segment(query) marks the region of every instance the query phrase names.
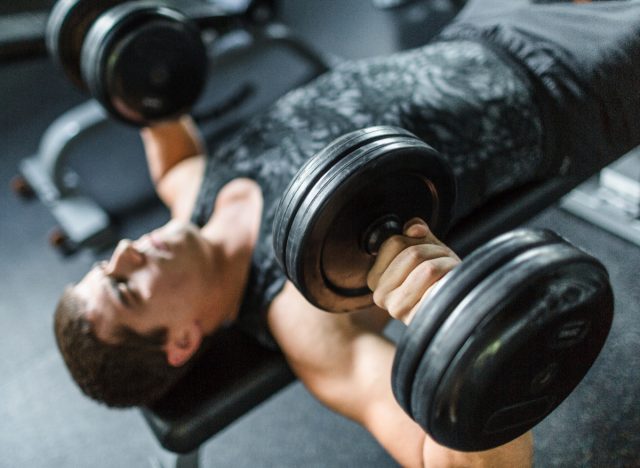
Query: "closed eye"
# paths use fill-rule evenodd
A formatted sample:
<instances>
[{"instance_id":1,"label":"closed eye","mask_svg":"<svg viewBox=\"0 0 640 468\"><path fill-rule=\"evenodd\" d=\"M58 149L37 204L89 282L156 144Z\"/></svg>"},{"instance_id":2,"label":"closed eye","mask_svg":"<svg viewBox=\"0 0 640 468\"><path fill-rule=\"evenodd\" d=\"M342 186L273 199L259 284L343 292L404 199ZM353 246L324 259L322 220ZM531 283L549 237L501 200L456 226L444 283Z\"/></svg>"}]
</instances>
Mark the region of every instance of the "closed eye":
<instances>
[{"instance_id":1,"label":"closed eye","mask_svg":"<svg viewBox=\"0 0 640 468\"><path fill-rule=\"evenodd\" d=\"M109 284L114 294L119 302L126 307L129 308L131 307L131 302L129 298L128 291L126 283L121 280L116 279L108 276Z\"/></svg>"},{"instance_id":2,"label":"closed eye","mask_svg":"<svg viewBox=\"0 0 640 468\"><path fill-rule=\"evenodd\" d=\"M131 286L130 282L126 280L118 281L118 288L121 294L121 300L126 307L131 308L137 305L141 305L142 300L140 296Z\"/></svg>"},{"instance_id":3,"label":"closed eye","mask_svg":"<svg viewBox=\"0 0 640 468\"><path fill-rule=\"evenodd\" d=\"M138 293L132 290L127 279L119 277L114 277L106 273L106 268L109 263L105 261L95 262L94 267L99 269L108 281L108 285L116 299L126 308L131 308L142 301Z\"/></svg>"},{"instance_id":4,"label":"closed eye","mask_svg":"<svg viewBox=\"0 0 640 468\"><path fill-rule=\"evenodd\" d=\"M122 278L118 278L108 277L111 289L119 302L126 308L130 309L141 302L140 296L135 292L131 288L127 280Z\"/></svg>"}]
</instances>

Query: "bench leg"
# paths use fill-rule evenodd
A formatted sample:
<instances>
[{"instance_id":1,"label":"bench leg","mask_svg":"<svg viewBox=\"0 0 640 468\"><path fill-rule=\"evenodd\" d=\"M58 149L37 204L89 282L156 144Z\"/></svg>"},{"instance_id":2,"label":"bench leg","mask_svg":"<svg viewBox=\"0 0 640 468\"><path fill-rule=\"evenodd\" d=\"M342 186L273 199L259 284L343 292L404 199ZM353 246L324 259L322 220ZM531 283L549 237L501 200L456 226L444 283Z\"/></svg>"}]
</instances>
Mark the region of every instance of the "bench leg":
<instances>
[{"instance_id":1,"label":"bench leg","mask_svg":"<svg viewBox=\"0 0 640 468\"><path fill-rule=\"evenodd\" d=\"M148 460L151 468L199 468L199 451L197 449L186 454L179 454L171 453L167 451L163 451L161 456L157 457L152 457Z\"/></svg>"},{"instance_id":2,"label":"bench leg","mask_svg":"<svg viewBox=\"0 0 640 468\"><path fill-rule=\"evenodd\" d=\"M178 455L176 461L175 468L199 468L199 453L197 449L187 454L182 454Z\"/></svg>"}]
</instances>

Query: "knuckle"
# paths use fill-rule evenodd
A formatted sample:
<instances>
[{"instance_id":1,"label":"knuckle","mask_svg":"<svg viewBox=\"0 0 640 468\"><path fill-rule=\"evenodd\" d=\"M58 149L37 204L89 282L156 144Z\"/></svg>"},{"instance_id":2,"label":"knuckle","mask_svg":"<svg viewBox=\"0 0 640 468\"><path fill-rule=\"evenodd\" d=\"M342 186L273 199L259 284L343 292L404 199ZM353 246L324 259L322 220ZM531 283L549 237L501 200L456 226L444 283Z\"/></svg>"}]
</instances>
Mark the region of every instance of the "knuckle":
<instances>
[{"instance_id":1,"label":"knuckle","mask_svg":"<svg viewBox=\"0 0 640 468\"><path fill-rule=\"evenodd\" d=\"M432 262L426 261L416 267L421 276L425 278L430 279L435 277L440 276L440 267Z\"/></svg>"},{"instance_id":2,"label":"knuckle","mask_svg":"<svg viewBox=\"0 0 640 468\"><path fill-rule=\"evenodd\" d=\"M422 262L426 259L426 255L420 245L415 245L406 248L403 252L403 255L406 260L412 263L418 263Z\"/></svg>"},{"instance_id":3,"label":"knuckle","mask_svg":"<svg viewBox=\"0 0 640 468\"><path fill-rule=\"evenodd\" d=\"M450 262L447 265L447 272L452 270L462 263L461 259L456 256L452 258L450 258Z\"/></svg>"},{"instance_id":4,"label":"knuckle","mask_svg":"<svg viewBox=\"0 0 640 468\"><path fill-rule=\"evenodd\" d=\"M449 248L443 245L434 245L433 252L435 254L434 257L451 257L453 253Z\"/></svg>"},{"instance_id":5,"label":"knuckle","mask_svg":"<svg viewBox=\"0 0 640 468\"><path fill-rule=\"evenodd\" d=\"M367 285L371 291L375 290L378 284L380 277L380 275L374 270L370 270L367 275L366 279Z\"/></svg>"},{"instance_id":6,"label":"knuckle","mask_svg":"<svg viewBox=\"0 0 640 468\"><path fill-rule=\"evenodd\" d=\"M368 274L366 280L367 286L371 291L375 291L376 287L376 281L374 281L372 273Z\"/></svg>"},{"instance_id":7,"label":"knuckle","mask_svg":"<svg viewBox=\"0 0 640 468\"><path fill-rule=\"evenodd\" d=\"M406 303L402 294L398 293L399 294L394 294L389 297L386 304L386 309L394 318L398 318L408 312L410 308Z\"/></svg>"},{"instance_id":8,"label":"knuckle","mask_svg":"<svg viewBox=\"0 0 640 468\"><path fill-rule=\"evenodd\" d=\"M385 294L379 289L378 289L373 292L373 300L376 306L380 307L381 308L386 309L385 298L386 298L386 294Z\"/></svg>"},{"instance_id":9,"label":"knuckle","mask_svg":"<svg viewBox=\"0 0 640 468\"><path fill-rule=\"evenodd\" d=\"M396 299L391 295L390 295L385 302L385 307L384 307L387 311L393 315L397 310L397 299Z\"/></svg>"},{"instance_id":10,"label":"knuckle","mask_svg":"<svg viewBox=\"0 0 640 468\"><path fill-rule=\"evenodd\" d=\"M452 252L451 251L448 247L441 245L436 245L435 247L435 251L440 255L438 256L446 257L450 256Z\"/></svg>"},{"instance_id":11,"label":"knuckle","mask_svg":"<svg viewBox=\"0 0 640 468\"><path fill-rule=\"evenodd\" d=\"M453 250L447 247L443 247L444 253L443 257L444 256L454 259L458 259L458 257Z\"/></svg>"}]
</instances>

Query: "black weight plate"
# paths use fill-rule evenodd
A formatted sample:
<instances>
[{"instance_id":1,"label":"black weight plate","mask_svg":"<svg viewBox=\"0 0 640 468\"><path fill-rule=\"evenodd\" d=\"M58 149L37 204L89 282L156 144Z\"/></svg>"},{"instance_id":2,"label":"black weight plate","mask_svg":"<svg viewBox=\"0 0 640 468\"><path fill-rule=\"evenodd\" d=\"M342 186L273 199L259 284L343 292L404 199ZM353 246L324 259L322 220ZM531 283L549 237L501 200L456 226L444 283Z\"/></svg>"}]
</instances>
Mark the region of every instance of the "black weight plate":
<instances>
[{"instance_id":1,"label":"black weight plate","mask_svg":"<svg viewBox=\"0 0 640 468\"><path fill-rule=\"evenodd\" d=\"M298 208L290 228L285 257L290 279L311 303L325 310L338 312L355 310L372 304L372 295L366 284L367 273L375 258L365 251L362 244L364 234L374 222L390 214L397 216L401 225L413 217L425 219L436 233L443 231L451 218L455 193L454 179L448 166L433 148L413 137L390 137L375 141L353 151L334 164L309 191Z\"/></svg>"},{"instance_id":2,"label":"black weight plate","mask_svg":"<svg viewBox=\"0 0 640 468\"><path fill-rule=\"evenodd\" d=\"M531 248L552 243L561 242L561 238L552 232L547 230L518 229L499 236L475 250L459 265L439 282L421 304L409 325L404 331L399 340L392 368L392 387L394 395L401 406L408 414L412 414L411 395L415 374L426 349L439 328L449 315L475 286L491 273L521 253Z\"/></svg>"},{"instance_id":3,"label":"black weight plate","mask_svg":"<svg viewBox=\"0 0 640 468\"><path fill-rule=\"evenodd\" d=\"M495 271L473 289L451 314L440 328L425 352L414 379L411 403L414 418L437 442L455 449L467 451L485 450L506 443L531 429L563 401L583 378L601 350L610 329L613 312L613 297L606 270L597 260L569 244L564 242L533 248L521 254Z\"/></svg>"},{"instance_id":4,"label":"black weight plate","mask_svg":"<svg viewBox=\"0 0 640 468\"><path fill-rule=\"evenodd\" d=\"M128 0L59 0L53 7L48 19L45 32L45 42L50 55L54 60L65 72L71 81L81 89L87 89L83 81L80 66L80 58L82 46L89 29L99 15L110 8Z\"/></svg>"},{"instance_id":5,"label":"black weight plate","mask_svg":"<svg viewBox=\"0 0 640 468\"><path fill-rule=\"evenodd\" d=\"M126 122L136 125L145 125L154 121L171 118L186 112L197 99L205 83L207 63L206 51L200 37L199 30L181 12L150 2L138 2L117 6L100 16L88 33L81 54L81 67L83 78L93 96L114 116Z\"/></svg>"},{"instance_id":6,"label":"black weight plate","mask_svg":"<svg viewBox=\"0 0 640 468\"><path fill-rule=\"evenodd\" d=\"M276 259L288 276L287 263L285 259L290 228L296 213L309 191L328 170L338 161L347 155L365 145L382 138L397 136L417 137L403 129L390 126L373 126L348 133L334 140L305 163L299 170L288 186L280 200L274 216L273 229L273 245Z\"/></svg>"}]
</instances>

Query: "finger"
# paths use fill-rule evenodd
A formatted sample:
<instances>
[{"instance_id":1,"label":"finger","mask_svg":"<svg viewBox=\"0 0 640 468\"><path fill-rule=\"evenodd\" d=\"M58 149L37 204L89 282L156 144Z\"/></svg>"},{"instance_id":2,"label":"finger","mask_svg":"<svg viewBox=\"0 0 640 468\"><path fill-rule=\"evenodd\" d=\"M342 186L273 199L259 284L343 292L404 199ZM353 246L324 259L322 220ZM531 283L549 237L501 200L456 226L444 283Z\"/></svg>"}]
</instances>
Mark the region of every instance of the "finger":
<instances>
[{"instance_id":1,"label":"finger","mask_svg":"<svg viewBox=\"0 0 640 468\"><path fill-rule=\"evenodd\" d=\"M381 276L387 269L390 264L398 254L410 246L420 244L434 244L442 247L447 250L447 255L451 256L459 261L459 257L432 233L427 223L422 219L418 217L414 217L405 223L402 236L393 236L388 239L381 245L374 264L370 270L367 279L367 284L371 290L375 290L378 286Z\"/></svg>"},{"instance_id":2,"label":"finger","mask_svg":"<svg viewBox=\"0 0 640 468\"><path fill-rule=\"evenodd\" d=\"M403 283L384 297L380 304L376 303L379 307L387 310L391 316L408 324L419 305L437 283L459 263L457 260L450 257L442 257L424 262L417 266L407 277Z\"/></svg>"},{"instance_id":3,"label":"finger","mask_svg":"<svg viewBox=\"0 0 640 468\"><path fill-rule=\"evenodd\" d=\"M381 246L376 256L375 261L368 274L367 279L367 284L371 290L375 290L382 275L387 269L393 260L403 251L407 248L414 245L424 244L423 238L411 238L406 236L396 235L386 240Z\"/></svg>"},{"instance_id":4,"label":"finger","mask_svg":"<svg viewBox=\"0 0 640 468\"><path fill-rule=\"evenodd\" d=\"M440 239L435 236L431 230L429 226L423 219L417 217L409 220L404 226L403 231L406 236L413 237L421 237L426 242L444 246L445 245Z\"/></svg>"},{"instance_id":5,"label":"finger","mask_svg":"<svg viewBox=\"0 0 640 468\"><path fill-rule=\"evenodd\" d=\"M443 242L439 238L435 236L426 222L420 218L413 218L406 223L404 229L405 235L412 237L417 237L418 235L422 235L422 240L427 243L438 245L444 248L448 251L447 255L460 261L461 261L460 257Z\"/></svg>"},{"instance_id":6,"label":"finger","mask_svg":"<svg viewBox=\"0 0 640 468\"><path fill-rule=\"evenodd\" d=\"M415 238L422 238L427 237L430 231L426 222L419 218L413 218L406 223L403 228L403 234L408 237Z\"/></svg>"},{"instance_id":7,"label":"finger","mask_svg":"<svg viewBox=\"0 0 640 468\"><path fill-rule=\"evenodd\" d=\"M374 291L379 295L384 295L393 290L403 283L406 279L417 266L422 263L436 258L448 256L449 250L441 246L430 244L421 244L410 246L406 248L396 256L388 266L381 274L377 281Z\"/></svg>"}]
</instances>

